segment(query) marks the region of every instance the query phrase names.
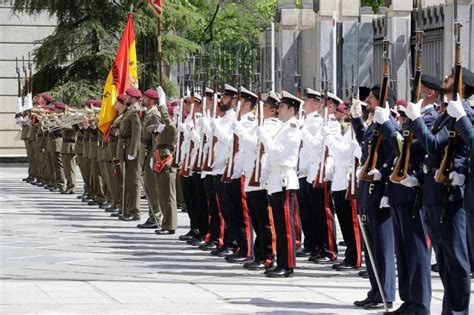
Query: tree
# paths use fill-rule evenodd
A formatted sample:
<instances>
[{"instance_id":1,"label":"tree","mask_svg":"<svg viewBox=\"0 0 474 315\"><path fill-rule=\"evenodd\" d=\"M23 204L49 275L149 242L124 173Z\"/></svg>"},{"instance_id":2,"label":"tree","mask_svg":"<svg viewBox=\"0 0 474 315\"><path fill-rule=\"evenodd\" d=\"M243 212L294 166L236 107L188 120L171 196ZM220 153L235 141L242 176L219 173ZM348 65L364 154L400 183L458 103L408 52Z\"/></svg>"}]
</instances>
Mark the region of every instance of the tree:
<instances>
[{"instance_id":1,"label":"tree","mask_svg":"<svg viewBox=\"0 0 474 315\"><path fill-rule=\"evenodd\" d=\"M53 91L56 97L70 104L80 104L87 98L100 96L106 77L114 59L128 12L133 4L140 87L147 88L158 84L156 21L154 14L145 1L127 0L83 0L79 1L59 0L0 0L0 3L10 3L14 8L14 12L33 14L44 12L57 19L58 25L54 33L46 38L40 47L35 50L33 54L37 72L34 77L35 92L46 91ZM184 61L186 56L202 51L201 45L208 43L229 43L248 44L257 42L259 33L268 26L272 19L277 0L232 1L185 0L167 0L165 4L162 20L162 45L165 65L173 65L179 60ZM175 95L177 90L166 77L165 89L169 95Z\"/></svg>"}]
</instances>

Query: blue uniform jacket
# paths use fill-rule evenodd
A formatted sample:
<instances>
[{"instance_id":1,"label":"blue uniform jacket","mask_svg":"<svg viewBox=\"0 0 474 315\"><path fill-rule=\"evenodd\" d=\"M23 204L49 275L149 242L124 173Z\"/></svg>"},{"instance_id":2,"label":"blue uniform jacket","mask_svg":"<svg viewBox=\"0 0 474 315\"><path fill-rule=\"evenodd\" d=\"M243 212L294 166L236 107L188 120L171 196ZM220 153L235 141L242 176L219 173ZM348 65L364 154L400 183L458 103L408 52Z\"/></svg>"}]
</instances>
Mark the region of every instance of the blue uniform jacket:
<instances>
[{"instance_id":1,"label":"blue uniform jacket","mask_svg":"<svg viewBox=\"0 0 474 315\"><path fill-rule=\"evenodd\" d=\"M391 169L395 156L395 152L391 144L387 141L383 141L379 151L379 156L376 167L382 175L382 179L379 181L369 182L364 180L360 180L357 195L358 204L364 209L368 209L370 207L379 207L381 198L384 196L385 192L386 183L390 175ZM378 124L372 123L369 127L365 126L361 117L353 119L352 117L351 121L357 140L361 146L362 155L361 158L361 165L363 165L368 157L369 141L371 140L373 132ZM390 116L390 123L396 126L397 124Z\"/></svg>"},{"instance_id":2,"label":"blue uniform jacket","mask_svg":"<svg viewBox=\"0 0 474 315\"><path fill-rule=\"evenodd\" d=\"M449 202L455 202L463 199L463 187L454 187L448 190L448 186L435 182L434 178L435 172L439 167L444 154L444 150L449 141L448 132L452 119L445 111L437 118L430 131L421 117L412 122L410 127L412 131L419 140L426 154L425 158L423 162L424 166L423 179L423 206L442 206L447 197ZM454 170L459 172L463 169L467 152L466 145L456 145L455 149ZM445 196L449 192L449 196Z\"/></svg>"},{"instance_id":3,"label":"blue uniform jacket","mask_svg":"<svg viewBox=\"0 0 474 315\"><path fill-rule=\"evenodd\" d=\"M463 173L466 177L465 188L464 203L464 207L470 210L474 209L474 136L473 119L474 115L472 109L470 115L465 116L458 120L455 124L455 129L461 136L464 142L469 148L468 153L468 157L465 161L465 169Z\"/></svg>"}]
</instances>

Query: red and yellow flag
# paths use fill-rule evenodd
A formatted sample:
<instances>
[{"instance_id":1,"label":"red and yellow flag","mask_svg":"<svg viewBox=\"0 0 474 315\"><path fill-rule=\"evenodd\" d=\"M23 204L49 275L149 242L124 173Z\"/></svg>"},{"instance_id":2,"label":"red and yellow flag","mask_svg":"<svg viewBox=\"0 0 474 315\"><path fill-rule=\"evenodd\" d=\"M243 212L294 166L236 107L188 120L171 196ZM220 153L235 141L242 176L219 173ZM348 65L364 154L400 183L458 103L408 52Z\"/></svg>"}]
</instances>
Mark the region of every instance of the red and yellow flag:
<instances>
[{"instance_id":1,"label":"red and yellow flag","mask_svg":"<svg viewBox=\"0 0 474 315\"><path fill-rule=\"evenodd\" d=\"M135 39L133 17L131 13L129 13L128 18L115 61L107 77L102 97L102 103L99 121L99 129L105 134L107 134L116 115L114 105L117 99L117 96L125 92L128 87L134 87L138 88L137 61Z\"/></svg>"},{"instance_id":2,"label":"red and yellow flag","mask_svg":"<svg viewBox=\"0 0 474 315\"><path fill-rule=\"evenodd\" d=\"M163 7L163 1L161 0L148 0L148 4L154 9L156 15L159 17L162 15Z\"/></svg>"}]
</instances>

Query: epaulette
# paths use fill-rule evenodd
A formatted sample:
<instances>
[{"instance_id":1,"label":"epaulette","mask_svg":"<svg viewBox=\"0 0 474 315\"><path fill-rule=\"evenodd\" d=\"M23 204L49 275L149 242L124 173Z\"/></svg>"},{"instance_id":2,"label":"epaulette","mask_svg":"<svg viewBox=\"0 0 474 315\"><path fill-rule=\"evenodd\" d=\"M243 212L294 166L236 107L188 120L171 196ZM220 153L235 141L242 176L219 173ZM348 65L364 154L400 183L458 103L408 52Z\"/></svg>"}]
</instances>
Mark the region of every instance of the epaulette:
<instances>
[{"instance_id":1,"label":"epaulette","mask_svg":"<svg viewBox=\"0 0 474 315\"><path fill-rule=\"evenodd\" d=\"M278 119L276 118L272 118L269 120L276 122L278 122Z\"/></svg>"},{"instance_id":2,"label":"epaulette","mask_svg":"<svg viewBox=\"0 0 474 315\"><path fill-rule=\"evenodd\" d=\"M334 117L331 117L330 120L332 121L336 121L338 120Z\"/></svg>"},{"instance_id":3,"label":"epaulette","mask_svg":"<svg viewBox=\"0 0 474 315\"><path fill-rule=\"evenodd\" d=\"M290 125L292 128L296 128L297 126L297 124L295 123L291 123Z\"/></svg>"},{"instance_id":4,"label":"epaulette","mask_svg":"<svg viewBox=\"0 0 474 315\"><path fill-rule=\"evenodd\" d=\"M248 116L248 120L250 121L254 121L256 119L252 116Z\"/></svg>"}]
</instances>

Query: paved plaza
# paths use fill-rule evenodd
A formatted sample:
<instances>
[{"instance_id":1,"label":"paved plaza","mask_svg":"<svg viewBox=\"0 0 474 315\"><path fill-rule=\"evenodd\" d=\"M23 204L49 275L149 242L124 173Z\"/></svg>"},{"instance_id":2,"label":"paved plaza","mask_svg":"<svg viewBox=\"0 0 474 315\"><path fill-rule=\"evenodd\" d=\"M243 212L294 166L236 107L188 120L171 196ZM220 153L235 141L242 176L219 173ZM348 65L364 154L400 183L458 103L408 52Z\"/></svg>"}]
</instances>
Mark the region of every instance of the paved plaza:
<instances>
[{"instance_id":1,"label":"paved plaza","mask_svg":"<svg viewBox=\"0 0 474 315\"><path fill-rule=\"evenodd\" d=\"M178 235L186 232L189 221L185 213L179 212L179 234L170 236L157 236L150 230L138 230L135 222L123 222L113 218L100 209L86 205L78 200L75 195L61 195L20 181L26 174L26 167L2 165L0 169L0 242L1 246L0 283L0 314L56 314L60 313L77 314L233 313L300 313L323 314L366 314L371 313L353 307L352 301L364 298L370 282L357 276L356 272L343 273L332 271L330 266L319 266L299 257L295 277L285 279L268 279L258 272L250 272L237 265L231 264L177 240ZM442 287L439 277L433 273L433 291L432 314L441 314ZM146 204L142 203L143 217L146 217Z\"/></svg>"}]
</instances>

